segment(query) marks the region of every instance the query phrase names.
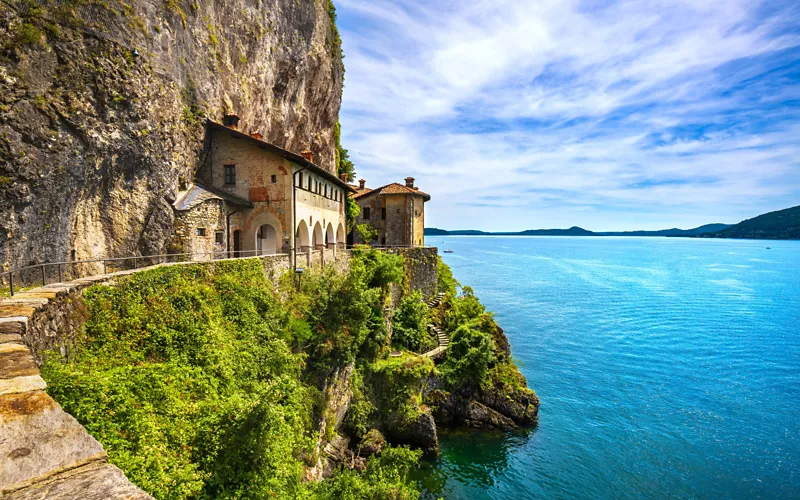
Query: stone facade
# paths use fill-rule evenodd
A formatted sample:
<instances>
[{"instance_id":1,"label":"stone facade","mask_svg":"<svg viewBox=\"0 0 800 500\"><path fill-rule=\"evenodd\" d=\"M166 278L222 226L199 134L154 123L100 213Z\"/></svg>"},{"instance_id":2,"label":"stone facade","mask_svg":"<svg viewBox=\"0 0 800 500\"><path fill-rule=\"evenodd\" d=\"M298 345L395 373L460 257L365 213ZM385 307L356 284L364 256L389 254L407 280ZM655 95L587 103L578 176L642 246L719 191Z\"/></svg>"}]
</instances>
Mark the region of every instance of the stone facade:
<instances>
[{"instance_id":1,"label":"stone facade","mask_svg":"<svg viewBox=\"0 0 800 500\"><path fill-rule=\"evenodd\" d=\"M350 188L330 172L312 164L313 155L307 151L304 158L262 141L258 136L248 136L233 128L209 122L205 160L197 173L198 185L211 193L196 205L181 211L178 205L192 205L184 200L192 191L182 192L175 205L180 223L176 240L182 242L189 251L239 252L235 255L264 255L297 252L309 255L310 250L343 248L345 244L345 199ZM211 227L223 232L221 239L211 232ZM200 234L201 224L206 226L205 236ZM211 206L221 200L222 204L216 210Z\"/></svg>"},{"instance_id":2,"label":"stone facade","mask_svg":"<svg viewBox=\"0 0 800 500\"><path fill-rule=\"evenodd\" d=\"M192 254L192 260L208 260L212 258L222 258L226 257L227 244L226 205L223 200L213 199L201 203L187 210L176 211L173 245L170 249L173 253L185 253Z\"/></svg>"},{"instance_id":3,"label":"stone facade","mask_svg":"<svg viewBox=\"0 0 800 500\"><path fill-rule=\"evenodd\" d=\"M356 220L356 224L367 224L378 230L377 240L370 243L378 246L401 247L415 247L424 245L424 204L431 197L414 186L414 178L408 177L404 185L394 183L375 189L366 188L363 179L356 189L356 193L353 197L361 208L361 212ZM358 235L354 233L353 238L355 243L363 243Z\"/></svg>"}]
</instances>

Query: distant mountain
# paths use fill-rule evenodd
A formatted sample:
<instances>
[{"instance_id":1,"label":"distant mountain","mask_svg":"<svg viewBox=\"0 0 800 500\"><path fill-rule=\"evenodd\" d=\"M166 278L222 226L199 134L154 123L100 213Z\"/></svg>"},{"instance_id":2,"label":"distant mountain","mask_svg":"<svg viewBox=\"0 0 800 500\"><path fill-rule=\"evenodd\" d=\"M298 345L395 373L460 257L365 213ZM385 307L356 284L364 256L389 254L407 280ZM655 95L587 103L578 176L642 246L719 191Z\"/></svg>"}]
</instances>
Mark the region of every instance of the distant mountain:
<instances>
[{"instance_id":1,"label":"distant mountain","mask_svg":"<svg viewBox=\"0 0 800 500\"><path fill-rule=\"evenodd\" d=\"M800 206L772 212L749 219L719 231L696 235L700 237L719 238L768 239L800 239Z\"/></svg>"},{"instance_id":2,"label":"distant mountain","mask_svg":"<svg viewBox=\"0 0 800 500\"><path fill-rule=\"evenodd\" d=\"M446 235L469 236L494 235L507 236L663 236L692 236L721 230L730 227L730 225L722 224L709 224L694 229L684 230L675 228L655 231L602 232L594 232L575 226L568 229L546 229L528 230L516 232L487 232L476 230L454 230L450 231L437 228L424 228L424 234L428 236L442 236Z\"/></svg>"}]
</instances>

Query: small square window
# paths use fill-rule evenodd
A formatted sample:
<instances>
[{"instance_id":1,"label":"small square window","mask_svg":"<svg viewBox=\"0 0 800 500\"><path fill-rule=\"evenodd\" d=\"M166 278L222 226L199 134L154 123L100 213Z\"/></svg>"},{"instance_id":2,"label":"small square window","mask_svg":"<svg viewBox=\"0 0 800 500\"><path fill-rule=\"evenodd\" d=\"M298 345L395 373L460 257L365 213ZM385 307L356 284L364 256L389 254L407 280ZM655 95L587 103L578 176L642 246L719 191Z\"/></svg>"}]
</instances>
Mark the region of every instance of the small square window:
<instances>
[{"instance_id":1,"label":"small square window","mask_svg":"<svg viewBox=\"0 0 800 500\"><path fill-rule=\"evenodd\" d=\"M384 220L386 219L386 209L387 208L383 207L381 209L381 219Z\"/></svg>"},{"instance_id":2,"label":"small square window","mask_svg":"<svg viewBox=\"0 0 800 500\"><path fill-rule=\"evenodd\" d=\"M224 237L225 233L222 231L216 231L215 236L215 243L219 244L223 244L224 242Z\"/></svg>"},{"instance_id":3,"label":"small square window","mask_svg":"<svg viewBox=\"0 0 800 500\"><path fill-rule=\"evenodd\" d=\"M206 228L197 228L197 236L204 237L206 236Z\"/></svg>"},{"instance_id":4,"label":"small square window","mask_svg":"<svg viewBox=\"0 0 800 500\"><path fill-rule=\"evenodd\" d=\"M272 184L276 184L277 182L277 175L271 175L271 182Z\"/></svg>"},{"instance_id":5,"label":"small square window","mask_svg":"<svg viewBox=\"0 0 800 500\"><path fill-rule=\"evenodd\" d=\"M363 212L363 219L368 220L370 219L370 207L364 207Z\"/></svg>"},{"instance_id":6,"label":"small square window","mask_svg":"<svg viewBox=\"0 0 800 500\"><path fill-rule=\"evenodd\" d=\"M224 165L224 181L225 185L236 185L235 165Z\"/></svg>"}]
</instances>

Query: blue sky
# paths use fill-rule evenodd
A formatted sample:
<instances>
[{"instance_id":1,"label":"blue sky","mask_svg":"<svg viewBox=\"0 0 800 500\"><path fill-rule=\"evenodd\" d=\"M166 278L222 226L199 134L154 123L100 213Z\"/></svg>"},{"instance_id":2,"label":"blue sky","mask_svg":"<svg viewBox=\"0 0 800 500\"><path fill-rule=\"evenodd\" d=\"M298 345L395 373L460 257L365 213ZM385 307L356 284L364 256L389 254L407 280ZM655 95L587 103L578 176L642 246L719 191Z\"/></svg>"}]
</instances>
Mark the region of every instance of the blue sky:
<instances>
[{"instance_id":1,"label":"blue sky","mask_svg":"<svg viewBox=\"0 0 800 500\"><path fill-rule=\"evenodd\" d=\"M414 175L420 188L433 196L426 208L426 226L454 229L514 230L578 226L593 230L687 228L713 222L734 222L766 212L800 204L800 1L723 0L605 1L495 0L489 1L335 0L345 55L345 88L341 113L342 141L356 164L358 174L373 187Z\"/></svg>"}]
</instances>

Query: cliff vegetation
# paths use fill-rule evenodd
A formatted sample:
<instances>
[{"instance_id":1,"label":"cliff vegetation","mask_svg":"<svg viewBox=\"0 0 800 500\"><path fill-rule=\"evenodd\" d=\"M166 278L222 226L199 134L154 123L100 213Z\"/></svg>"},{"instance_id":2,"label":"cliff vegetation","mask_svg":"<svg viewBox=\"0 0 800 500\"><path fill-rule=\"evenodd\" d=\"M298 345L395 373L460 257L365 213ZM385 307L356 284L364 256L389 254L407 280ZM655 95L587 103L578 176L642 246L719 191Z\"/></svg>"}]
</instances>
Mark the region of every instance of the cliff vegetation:
<instances>
[{"instance_id":1,"label":"cliff vegetation","mask_svg":"<svg viewBox=\"0 0 800 500\"><path fill-rule=\"evenodd\" d=\"M404 289L403 257L361 248L354 252L346 273L329 266L296 280L289 272L276 284L267 279L259 259L160 268L131 275L110 286L95 286L83 293L88 316L65 360L58 351L48 354L42 372L51 395L104 445L112 462L124 470L130 481L159 498L417 498L420 492L408 476L424 452L437 452L436 424L505 427L535 423L537 401L513 363L503 333L468 288L458 294L452 273L440 262L440 286L447 299L429 312L418 294L405 290L397 303L391 289ZM440 364L415 353L426 340L422 325L435 320L452 332L452 346ZM517 408L524 397L529 399L529 408Z\"/></svg>"}]
</instances>

